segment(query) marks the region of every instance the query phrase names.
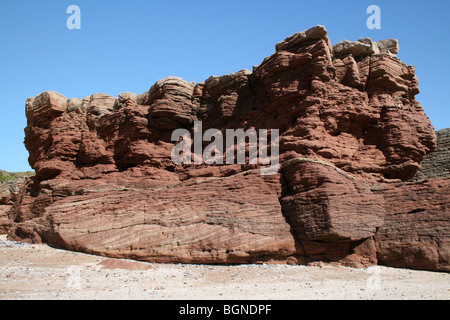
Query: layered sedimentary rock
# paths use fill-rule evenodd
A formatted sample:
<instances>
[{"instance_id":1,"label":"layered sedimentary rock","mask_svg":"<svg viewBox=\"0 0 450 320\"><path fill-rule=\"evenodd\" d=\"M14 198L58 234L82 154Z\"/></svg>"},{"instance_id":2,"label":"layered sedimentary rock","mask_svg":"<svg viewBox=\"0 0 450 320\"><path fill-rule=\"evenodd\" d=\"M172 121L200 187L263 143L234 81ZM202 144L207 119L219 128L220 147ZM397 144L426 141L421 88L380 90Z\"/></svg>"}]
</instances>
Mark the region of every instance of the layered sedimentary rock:
<instances>
[{"instance_id":1,"label":"layered sedimentary rock","mask_svg":"<svg viewBox=\"0 0 450 320\"><path fill-rule=\"evenodd\" d=\"M397 267L443 271L450 272L450 221L449 217L450 205L448 198L450 191L450 178L438 178L427 180L422 180L417 182L393 184L384 186L379 192L384 195L385 201L386 213L383 226L379 229L375 237L377 248L378 261L382 264Z\"/></svg>"},{"instance_id":2,"label":"layered sedimentary rock","mask_svg":"<svg viewBox=\"0 0 450 320\"><path fill-rule=\"evenodd\" d=\"M118 98L98 93L83 99L69 99L55 92L46 92L26 102L27 124L25 144L30 153L29 162L37 174L21 192L9 214L14 223L9 232L9 237L17 240L47 243L69 249L110 256L162 262L241 263L268 261L299 263L322 261L353 266L366 266L378 263L446 271L448 264L448 203L445 199L424 209L426 215L435 217L422 219L420 231L410 229L409 237L402 237L399 218L414 226L420 214L411 215L416 200L427 202L433 189L443 196L449 180L418 185L401 182L414 178L425 155L436 148L436 137L433 127L415 96L420 91L413 67L406 65L397 58L398 41L388 40L375 42L367 38L332 46L325 27L317 27L295 34L276 45L274 53L251 71L243 70L224 76L213 76L200 83L191 83L177 77L169 77L159 81L143 94L121 93ZM280 170L274 175L260 175L261 164L174 164L170 155L176 143L170 138L173 130L183 128L192 131L196 121L201 121L203 131L214 128L224 133L226 129L279 129ZM407 258L397 258L396 252L414 241L436 253L423 264L423 256L404 251ZM396 191L407 211L394 211ZM408 189L414 189L418 197L409 200ZM433 226L439 223L443 225L437 232Z\"/></svg>"},{"instance_id":3,"label":"layered sedimentary rock","mask_svg":"<svg viewBox=\"0 0 450 320\"><path fill-rule=\"evenodd\" d=\"M292 225L298 239L303 240L337 241L346 240L358 240L372 237L375 233L377 228L382 225L385 213L382 197L371 192L369 188L358 182L351 176L329 165L325 165L319 161L307 159L295 159L284 163L283 172L289 193L280 200L287 218Z\"/></svg>"},{"instance_id":4,"label":"layered sedimentary rock","mask_svg":"<svg viewBox=\"0 0 450 320\"><path fill-rule=\"evenodd\" d=\"M9 173L0 169L0 234L6 234L8 230L14 222L9 218L8 213L11 210L12 206L17 199L17 195L27 182L27 178L28 178L34 175L33 172Z\"/></svg>"},{"instance_id":5,"label":"layered sedimentary rock","mask_svg":"<svg viewBox=\"0 0 450 320\"><path fill-rule=\"evenodd\" d=\"M379 262L390 266L429 270L450 271L449 263L450 259L450 202L448 198L450 191L450 142L449 137L450 129L443 129L436 132L437 138L437 146L434 151L426 155L421 164L421 168L409 182L401 182L379 186L375 192L383 195L385 201L386 213L384 224L376 234L377 249Z\"/></svg>"},{"instance_id":6,"label":"layered sedimentary rock","mask_svg":"<svg viewBox=\"0 0 450 320\"><path fill-rule=\"evenodd\" d=\"M448 129L443 129L436 132L437 138L437 145L436 149L432 152L426 155L421 163L421 168L417 173L412 180L416 181L425 179L436 178L450 177L450 128L446 128Z\"/></svg>"}]
</instances>

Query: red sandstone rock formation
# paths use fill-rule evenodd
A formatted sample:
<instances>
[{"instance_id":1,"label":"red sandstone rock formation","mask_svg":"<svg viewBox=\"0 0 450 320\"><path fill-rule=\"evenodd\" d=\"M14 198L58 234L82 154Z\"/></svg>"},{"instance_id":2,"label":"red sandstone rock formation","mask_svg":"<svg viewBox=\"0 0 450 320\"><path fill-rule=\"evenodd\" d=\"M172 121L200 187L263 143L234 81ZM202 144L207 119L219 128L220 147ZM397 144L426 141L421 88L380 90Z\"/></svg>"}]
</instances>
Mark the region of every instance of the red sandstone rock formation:
<instances>
[{"instance_id":1,"label":"red sandstone rock formation","mask_svg":"<svg viewBox=\"0 0 450 320\"><path fill-rule=\"evenodd\" d=\"M317 26L309 30L297 33L276 45L276 52L251 71L244 70L225 76L212 76L203 83L190 83L172 76L159 81L144 94L122 93L118 98L98 93L83 99L68 99L57 92L45 92L26 101L27 123L25 144L30 153L29 162L37 174L21 192L9 216L13 222L8 236L16 240L47 243L69 249L109 256L161 262L218 263L243 263L265 261L300 263L322 261L359 267L380 263L394 266L449 271L449 203L447 199L449 180L409 183L401 182L414 177L424 156L436 147L436 137L433 127L415 96L420 91L413 67L406 65L397 58L398 44L395 40L374 42L367 38L332 46L324 27ZM280 129L280 171L275 175L261 176L257 165L173 165L171 132L179 127L191 130L196 119L202 121L203 129Z\"/></svg>"},{"instance_id":2,"label":"red sandstone rock formation","mask_svg":"<svg viewBox=\"0 0 450 320\"><path fill-rule=\"evenodd\" d=\"M11 210L12 206L17 199L17 195L27 182L27 180L29 177L34 175L33 172L9 173L5 171L0 170L0 234L6 234L11 226L13 222L8 216L8 212Z\"/></svg>"},{"instance_id":3,"label":"red sandstone rock formation","mask_svg":"<svg viewBox=\"0 0 450 320\"><path fill-rule=\"evenodd\" d=\"M393 184L384 186L380 192L385 198L386 213L383 226L378 230L375 237L379 262L386 265L397 267L432 270L450 271L449 258L450 236L450 203L449 199L450 189L450 178L438 178L427 180L423 180L416 182Z\"/></svg>"}]
</instances>

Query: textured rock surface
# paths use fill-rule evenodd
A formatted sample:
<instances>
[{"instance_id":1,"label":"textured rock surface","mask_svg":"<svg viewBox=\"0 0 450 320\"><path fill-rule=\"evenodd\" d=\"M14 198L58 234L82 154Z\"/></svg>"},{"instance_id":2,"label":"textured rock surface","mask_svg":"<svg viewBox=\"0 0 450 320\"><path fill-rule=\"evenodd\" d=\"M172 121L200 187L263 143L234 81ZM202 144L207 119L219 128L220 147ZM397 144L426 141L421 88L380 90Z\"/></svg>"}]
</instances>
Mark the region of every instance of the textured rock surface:
<instances>
[{"instance_id":1,"label":"textured rock surface","mask_svg":"<svg viewBox=\"0 0 450 320\"><path fill-rule=\"evenodd\" d=\"M20 191L26 183L28 178L35 174L32 172L11 173L1 170L0 170L0 234L6 234L8 230L11 226L13 224L13 220L9 218L8 213L11 209L14 202L17 201L17 196Z\"/></svg>"},{"instance_id":2,"label":"textured rock surface","mask_svg":"<svg viewBox=\"0 0 450 320\"><path fill-rule=\"evenodd\" d=\"M242 263L280 256L285 257L296 253L295 242L291 235L289 226L283 219L276 189L271 186L275 181L265 181L260 175L250 172L225 178L206 178L202 181L197 181L161 188L135 188L125 191L117 191L102 185L84 191L84 194L64 198L47 208L45 216L26 221L15 230L17 234L37 242L43 242L73 250L80 250L91 253L161 262L206 263Z\"/></svg>"},{"instance_id":3,"label":"textured rock surface","mask_svg":"<svg viewBox=\"0 0 450 320\"><path fill-rule=\"evenodd\" d=\"M411 182L396 183L375 187L375 192L383 195L386 211L385 222L376 234L377 254L380 263L389 266L450 272L450 204L448 198L450 191L450 174L448 169L450 164L449 149L449 129L437 130L437 149L426 155L422 163L422 167L417 173Z\"/></svg>"},{"instance_id":4,"label":"textured rock surface","mask_svg":"<svg viewBox=\"0 0 450 320\"><path fill-rule=\"evenodd\" d=\"M421 168L410 182L397 183L380 187L375 192L383 195L385 201L386 213L384 224L376 234L377 252L379 262L387 266L442 271L450 272L450 203L449 199L450 189L450 129L443 129L436 132L437 136L437 146L434 151L426 155L421 164Z\"/></svg>"},{"instance_id":5,"label":"textured rock surface","mask_svg":"<svg viewBox=\"0 0 450 320\"><path fill-rule=\"evenodd\" d=\"M48 92L28 100L26 106L28 123L25 142L30 154L29 161L37 175L21 192L8 216L15 221L9 232L9 238L32 242L45 242L65 248L115 257L124 257L149 261L210 263L271 261L297 263L323 261L354 266L366 266L380 262L421 268L442 269L446 263L392 262L387 243L401 239L396 233L397 223L392 212L391 193L409 194L403 190L414 187L400 182L414 177L424 156L436 147L436 137L433 127L415 96L420 91L414 69L395 58L399 43L393 40L376 43L365 37L356 46L366 48L362 55L350 49L334 50L325 27L317 27L295 34L276 45L274 53L252 69L221 76L213 76L200 83L190 83L176 77L161 79L144 94L123 93L117 98L98 93L83 99L67 99L59 94ZM259 165L173 165L171 132L179 127L191 130L196 120L202 121L203 129L279 129L281 171L271 176L259 176ZM444 243L448 236L437 232L432 235ZM385 238L377 233L388 227ZM418 191L419 197L427 197L424 191Z\"/></svg>"},{"instance_id":6,"label":"textured rock surface","mask_svg":"<svg viewBox=\"0 0 450 320\"><path fill-rule=\"evenodd\" d=\"M396 267L431 270L436 270L450 272L450 204L449 200L450 188L450 178L439 178L435 179L425 180L412 183L404 183L387 186L381 192L385 199L386 213L384 225L379 230L376 235L377 253L378 259L381 264Z\"/></svg>"},{"instance_id":7,"label":"textured rock surface","mask_svg":"<svg viewBox=\"0 0 450 320\"><path fill-rule=\"evenodd\" d=\"M396 55L399 51L399 45L397 39L390 39L382 40L375 42L369 38L364 38L357 41L351 41L345 40L339 43L333 47L334 56L345 56L350 54L355 58L382 53L383 54L387 54Z\"/></svg>"},{"instance_id":8,"label":"textured rock surface","mask_svg":"<svg viewBox=\"0 0 450 320\"><path fill-rule=\"evenodd\" d=\"M446 177L450 177L450 128L446 128L448 129L443 129L436 132L437 138L437 146L435 150L425 156L421 164L421 168L412 180L420 180L425 179Z\"/></svg>"},{"instance_id":9,"label":"textured rock surface","mask_svg":"<svg viewBox=\"0 0 450 320\"><path fill-rule=\"evenodd\" d=\"M8 213L11 209L12 206L10 205L0 205L0 234L5 234L9 231L8 230L12 225L13 221L10 219L9 218Z\"/></svg>"},{"instance_id":10,"label":"textured rock surface","mask_svg":"<svg viewBox=\"0 0 450 320\"><path fill-rule=\"evenodd\" d=\"M285 163L283 167L283 172L286 178L286 185L290 193L281 199L284 211L299 239L304 240L337 241L344 240L359 240L369 238L375 235L376 229L382 225L385 213L382 197L374 194L366 187L344 172L340 172L331 166L307 159L295 159Z\"/></svg>"}]
</instances>

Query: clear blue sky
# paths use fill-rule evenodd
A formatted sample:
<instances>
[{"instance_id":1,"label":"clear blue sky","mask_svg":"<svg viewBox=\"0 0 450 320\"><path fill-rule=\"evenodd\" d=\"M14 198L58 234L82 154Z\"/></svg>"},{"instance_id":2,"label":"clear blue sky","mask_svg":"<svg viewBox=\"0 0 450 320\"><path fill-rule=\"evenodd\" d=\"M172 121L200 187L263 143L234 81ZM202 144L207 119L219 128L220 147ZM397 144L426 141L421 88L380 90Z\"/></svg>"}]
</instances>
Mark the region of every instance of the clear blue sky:
<instances>
[{"instance_id":1,"label":"clear blue sky","mask_svg":"<svg viewBox=\"0 0 450 320\"><path fill-rule=\"evenodd\" d=\"M138 94L146 91L158 80L171 75L181 77L189 81L200 82L212 75L223 75L260 64L263 59L273 53L275 44L294 33L322 23L327 29L333 44L345 39L354 40L368 36L375 40L397 38L400 44L399 58L408 64L414 65L419 79L421 92L417 97L437 130L450 126L449 104L448 99L450 79L449 37L450 0L411 1L350 0L346 1L258 0L159 1L147 0L69 0L0 0L0 169L11 171L29 171L27 151L24 147L25 103L27 98L48 90L60 92L69 98L88 96L98 91L116 96L121 92L130 91ZM77 4L81 10L81 30L69 30L66 26L68 5ZM368 30L366 8L373 3L381 8L381 29Z\"/></svg>"}]
</instances>

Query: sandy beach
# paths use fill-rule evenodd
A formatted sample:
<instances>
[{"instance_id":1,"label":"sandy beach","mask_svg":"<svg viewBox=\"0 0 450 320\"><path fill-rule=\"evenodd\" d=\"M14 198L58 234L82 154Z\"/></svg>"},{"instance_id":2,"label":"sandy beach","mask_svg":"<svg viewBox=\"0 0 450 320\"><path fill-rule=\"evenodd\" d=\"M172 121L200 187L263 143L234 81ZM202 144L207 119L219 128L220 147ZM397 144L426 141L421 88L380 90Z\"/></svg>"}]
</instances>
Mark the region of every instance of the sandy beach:
<instances>
[{"instance_id":1,"label":"sandy beach","mask_svg":"<svg viewBox=\"0 0 450 320\"><path fill-rule=\"evenodd\" d=\"M8 241L4 234L0 238L0 299L11 300L56 300L60 299L81 300L107 300L111 299L130 300L206 300L210 299L223 300L249 299L254 300L302 300L339 299L344 300L365 299L393 299L397 300L418 299L446 300L450 298L450 274L433 272L399 269L376 266L364 269L328 266L256 265L210 265L156 264L126 260L114 259L57 249L44 245L26 244Z\"/></svg>"}]
</instances>

